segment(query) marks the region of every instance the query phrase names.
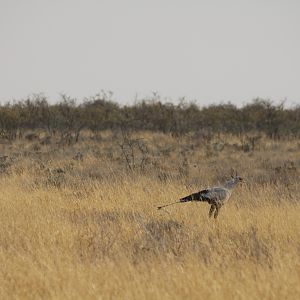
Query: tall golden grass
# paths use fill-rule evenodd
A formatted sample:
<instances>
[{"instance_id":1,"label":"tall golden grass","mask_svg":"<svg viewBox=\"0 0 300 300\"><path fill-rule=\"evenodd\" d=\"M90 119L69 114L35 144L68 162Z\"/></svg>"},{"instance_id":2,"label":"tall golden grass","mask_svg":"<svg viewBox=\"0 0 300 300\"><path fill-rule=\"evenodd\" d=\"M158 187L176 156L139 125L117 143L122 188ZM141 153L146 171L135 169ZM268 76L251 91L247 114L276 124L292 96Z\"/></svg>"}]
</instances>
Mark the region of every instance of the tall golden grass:
<instances>
[{"instance_id":1,"label":"tall golden grass","mask_svg":"<svg viewBox=\"0 0 300 300\"><path fill-rule=\"evenodd\" d=\"M99 142L85 140L78 144L62 149L53 145L43 146L34 152L30 143L24 141L9 145L1 146L1 153L9 156L18 153L3 169L0 179L0 299L249 299L300 299L300 245L299 160L300 148L296 141L285 143L265 141L259 150L251 152L234 151L229 147L217 153L207 154L207 146L190 148L188 140L145 133L140 133L148 142L148 158L155 162L151 164L143 171L126 171L126 162L116 142L106 136ZM228 204L223 207L217 220L208 219L208 206L204 203L185 203L158 211L155 206L173 201L193 191L217 183L228 175L231 166L237 168L241 176L245 176L246 184L238 186ZM162 146L173 147L171 153L161 156ZM186 170L182 174L182 149L188 154L183 165ZM83 160L72 159L79 150L83 155ZM137 151L135 164L139 164L139 155Z\"/></svg>"}]
</instances>

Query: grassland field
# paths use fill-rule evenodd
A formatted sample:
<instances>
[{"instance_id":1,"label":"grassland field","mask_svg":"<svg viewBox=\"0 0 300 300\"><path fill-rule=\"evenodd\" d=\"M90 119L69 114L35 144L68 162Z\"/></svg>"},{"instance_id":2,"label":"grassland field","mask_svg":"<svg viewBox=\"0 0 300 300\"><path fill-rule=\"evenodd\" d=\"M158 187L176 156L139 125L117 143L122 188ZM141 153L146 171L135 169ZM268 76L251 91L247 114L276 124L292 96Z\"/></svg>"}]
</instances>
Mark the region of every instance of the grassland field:
<instances>
[{"instance_id":1,"label":"grassland field","mask_svg":"<svg viewBox=\"0 0 300 300\"><path fill-rule=\"evenodd\" d=\"M84 132L77 143L63 140L58 136L47 137L43 131L10 142L0 141L0 299L203 299L300 299L300 140L270 140L263 136L256 139L245 136L218 135L208 140L195 134L178 137L160 133L140 132L127 133L106 131L96 134ZM175 205L159 211L156 207L206 187L221 184L230 177L233 168L245 179L245 183L237 187L228 203L222 208L216 220L208 218L209 206L205 203L188 203Z\"/></svg>"}]
</instances>

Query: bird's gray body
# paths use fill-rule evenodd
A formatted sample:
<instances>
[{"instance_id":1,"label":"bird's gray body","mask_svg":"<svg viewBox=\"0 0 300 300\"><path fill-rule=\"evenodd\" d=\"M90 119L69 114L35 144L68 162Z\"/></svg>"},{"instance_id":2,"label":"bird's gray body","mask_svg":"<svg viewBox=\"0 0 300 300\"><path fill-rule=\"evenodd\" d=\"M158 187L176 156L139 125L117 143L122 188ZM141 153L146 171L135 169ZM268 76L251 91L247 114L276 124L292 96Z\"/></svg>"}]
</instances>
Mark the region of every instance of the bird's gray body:
<instances>
[{"instance_id":1,"label":"bird's gray body","mask_svg":"<svg viewBox=\"0 0 300 300\"><path fill-rule=\"evenodd\" d=\"M195 193L189 195L180 199L180 202L199 201L208 202L211 206L209 213L210 218L214 212L214 217L217 218L220 209L229 199L231 195L233 189L238 183L242 181L242 177L235 176L225 183L224 186L214 187L208 188Z\"/></svg>"}]
</instances>

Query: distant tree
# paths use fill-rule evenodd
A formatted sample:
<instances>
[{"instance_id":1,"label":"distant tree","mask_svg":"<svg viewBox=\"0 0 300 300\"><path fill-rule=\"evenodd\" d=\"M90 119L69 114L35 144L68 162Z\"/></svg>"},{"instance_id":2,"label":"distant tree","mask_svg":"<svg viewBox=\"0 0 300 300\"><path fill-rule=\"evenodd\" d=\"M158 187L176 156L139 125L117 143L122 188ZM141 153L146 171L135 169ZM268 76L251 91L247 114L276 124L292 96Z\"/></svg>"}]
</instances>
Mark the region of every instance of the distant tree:
<instances>
[{"instance_id":1,"label":"distant tree","mask_svg":"<svg viewBox=\"0 0 300 300\"><path fill-rule=\"evenodd\" d=\"M47 131L50 135L59 133L63 141L77 142L81 132L85 127L95 133L107 129L138 130L147 130L173 134L177 136L192 132L204 134L209 133L209 137L213 134L228 133L239 135L252 132L263 133L273 139L296 137L300 137L300 106L286 109L283 102L276 105L271 100L258 98L241 108L229 103L200 107L194 103L181 99L177 105L169 102L163 103L156 92L148 99L143 100L129 106L121 106L112 101L112 92L103 92L87 99L80 103L75 99L63 94L60 101L51 105L43 94L35 94L24 100L0 105L0 137L12 140L25 130L41 129Z\"/></svg>"}]
</instances>

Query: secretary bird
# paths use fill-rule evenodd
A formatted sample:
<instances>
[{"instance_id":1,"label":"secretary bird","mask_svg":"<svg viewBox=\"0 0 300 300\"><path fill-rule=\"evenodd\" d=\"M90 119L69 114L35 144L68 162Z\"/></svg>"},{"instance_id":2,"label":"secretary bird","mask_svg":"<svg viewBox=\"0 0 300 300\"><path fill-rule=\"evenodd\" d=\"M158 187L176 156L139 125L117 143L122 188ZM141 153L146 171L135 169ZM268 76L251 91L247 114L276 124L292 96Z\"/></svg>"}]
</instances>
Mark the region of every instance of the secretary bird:
<instances>
[{"instance_id":1,"label":"secretary bird","mask_svg":"<svg viewBox=\"0 0 300 300\"><path fill-rule=\"evenodd\" d=\"M178 203L183 203L187 202L196 201L208 202L210 204L209 217L214 216L216 219L222 206L227 202L231 195L233 190L239 182L244 180L236 174L236 175L231 177L231 179L226 182L223 186L213 187L205 189L182 198L178 201L165 205L157 207L159 209L171 205Z\"/></svg>"}]
</instances>

